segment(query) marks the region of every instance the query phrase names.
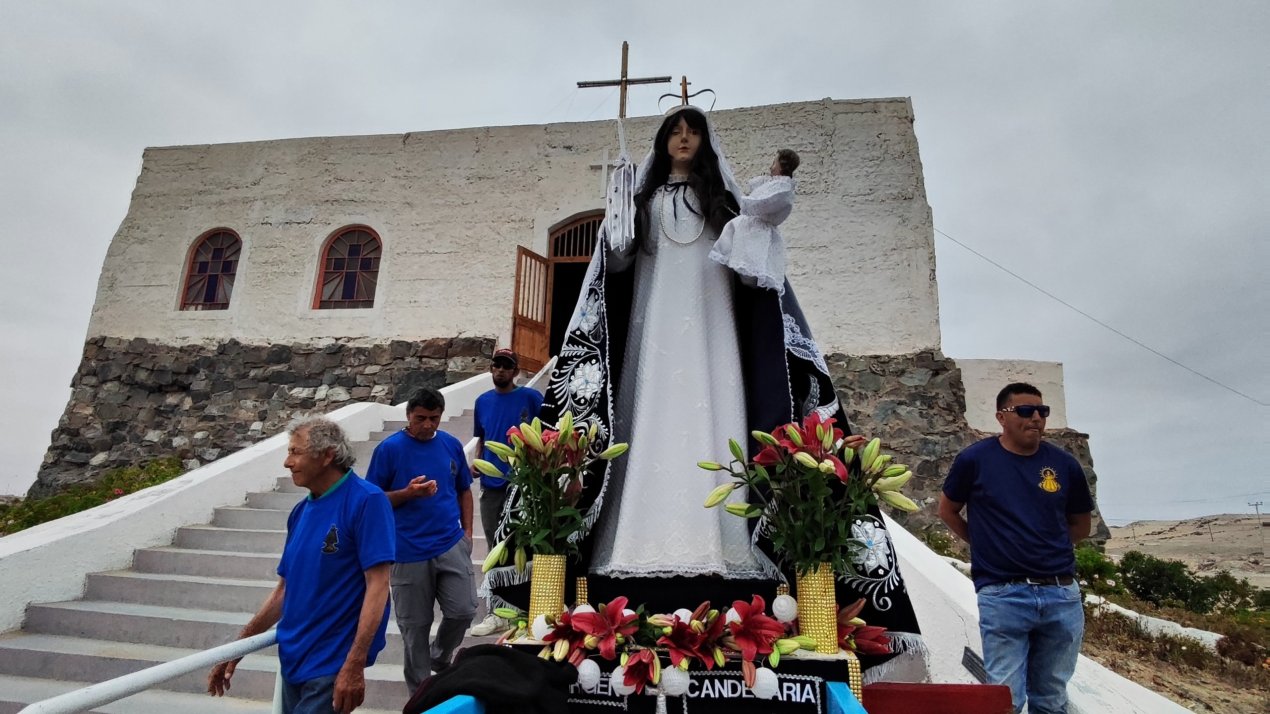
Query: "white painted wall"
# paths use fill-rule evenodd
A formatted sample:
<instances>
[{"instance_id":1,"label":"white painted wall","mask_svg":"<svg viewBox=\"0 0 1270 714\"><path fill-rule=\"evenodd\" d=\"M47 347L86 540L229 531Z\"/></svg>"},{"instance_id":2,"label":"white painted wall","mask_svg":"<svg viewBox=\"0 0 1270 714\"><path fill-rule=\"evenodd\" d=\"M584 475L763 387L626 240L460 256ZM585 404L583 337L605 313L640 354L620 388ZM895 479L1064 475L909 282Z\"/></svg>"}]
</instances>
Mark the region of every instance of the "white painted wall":
<instances>
[{"instance_id":1,"label":"white painted wall","mask_svg":"<svg viewBox=\"0 0 1270 714\"><path fill-rule=\"evenodd\" d=\"M955 358L955 362L961 370L966 396L966 418L971 428L991 433L999 433L1000 426L995 417L995 402L998 391L1011 382L1027 382L1037 387L1042 393L1044 402L1053 408L1045 426L1050 429L1068 428L1066 412L1062 363L1053 362L1018 360L969 359Z\"/></svg>"},{"instance_id":2,"label":"white painted wall","mask_svg":"<svg viewBox=\"0 0 1270 714\"><path fill-rule=\"evenodd\" d=\"M380 340L477 335L505 338L509 334L516 245L545 253L549 228L579 213L603 207L598 164L605 149L616 154L616 125L612 120L582 123L464 129L395 135L297 139L265 142L147 149L129 209L107 252L88 336L144 337L177 344L198 341L292 342L327 336ZM940 346L931 213L926 200L910 102L905 99L797 103L714 112L727 154L742 179L766 171L777 148L791 147L802 155L797 206L785 225L791 281L825 350L862 354L901 354ZM320 246L335 230L351 224L368 224L382 237L384 250L375 308L365 310L312 310ZM183 312L178 310L187 254L196 237L218 226L236 231L245 243L231 304L227 311ZM628 119L628 136L637 161L645 153L661 117Z\"/></svg>"}]
</instances>

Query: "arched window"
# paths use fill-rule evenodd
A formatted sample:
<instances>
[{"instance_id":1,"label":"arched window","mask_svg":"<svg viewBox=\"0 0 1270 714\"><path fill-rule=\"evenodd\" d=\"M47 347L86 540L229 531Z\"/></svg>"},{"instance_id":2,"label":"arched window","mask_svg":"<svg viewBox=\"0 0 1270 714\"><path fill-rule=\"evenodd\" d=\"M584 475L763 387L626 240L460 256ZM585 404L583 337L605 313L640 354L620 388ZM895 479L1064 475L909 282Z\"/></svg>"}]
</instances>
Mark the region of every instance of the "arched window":
<instances>
[{"instance_id":1,"label":"arched window","mask_svg":"<svg viewBox=\"0 0 1270 714\"><path fill-rule=\"evenodd\" d=\"M228 309L241 251L241 241L237 235L227 229L216 229L204 235L195 245L191 253L181 303L181 310L223 310Z\"/></svg>"},{"instance_id":2,"label":"arched window","mask_svg":"<svg viewBox=\"0 0 1270 714\"><path fill-rule=\"evenodd\" d=\"M381 241L368 227L361 226L342 229L333 235L323 251L318 292L315 301L315 309L373 308L381 253Z\"/></svg>"},{"instance_id":3,"label":"arched window","mask_svg":"<svg viewBox=\"0 0 1270 714\"><path fill-rule=\"evenodd\" d=\"M576 259L588 263L595 247L596 238L604 217L604 211L596 211L576 218L551 231L548 257L559 259Z\"/></svg>"}]
</instances>

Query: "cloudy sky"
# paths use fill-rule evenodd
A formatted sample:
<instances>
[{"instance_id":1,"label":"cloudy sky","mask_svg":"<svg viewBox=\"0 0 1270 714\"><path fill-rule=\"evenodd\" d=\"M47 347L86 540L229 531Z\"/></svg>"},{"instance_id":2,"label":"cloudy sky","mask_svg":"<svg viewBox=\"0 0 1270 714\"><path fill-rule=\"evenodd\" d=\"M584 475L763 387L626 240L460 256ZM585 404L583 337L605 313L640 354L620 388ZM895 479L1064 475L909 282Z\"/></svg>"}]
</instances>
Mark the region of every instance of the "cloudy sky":
<instances>
[{"instance_id":1,"label":"cloudy sky","mask_svg":"<svg viewBox=\"0 0 1270 714\"><path fill-rule=\"evenodd\" d=\"M1270 499L1270 235L1270 2L1091 2L639 2L618 13L596 2L92 2L0 0L0 286L4 347L0 349L0 492L22 492L33 479L78 363L102 259L127 208L144 147L598 119L616 115L615 91L575 89L575 81L615 76L621 40L631 41L631 75L683 75L718 92L718 108L833 98L911 97L935 228L1003 266L997 268L945 237L936 237L944 351L951 356L1051 360L1065 363L1069 421L1091 435L1104 514L1113 521L1252 511L1247 502ZM662 88L632 88L630 113L653 114ZM1217 382L1195 375L1079 314L1078 309ZM1046 296L1005 271L1016 273L1059 299Z\"/></svg>"}]
</instances>

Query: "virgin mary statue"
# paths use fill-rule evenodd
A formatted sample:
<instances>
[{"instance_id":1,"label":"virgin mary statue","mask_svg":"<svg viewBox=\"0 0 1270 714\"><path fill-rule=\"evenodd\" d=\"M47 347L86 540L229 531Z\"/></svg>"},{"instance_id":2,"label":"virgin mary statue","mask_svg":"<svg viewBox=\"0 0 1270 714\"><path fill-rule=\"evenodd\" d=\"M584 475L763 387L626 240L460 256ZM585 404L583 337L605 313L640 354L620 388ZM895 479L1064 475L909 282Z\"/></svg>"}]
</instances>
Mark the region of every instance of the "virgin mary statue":
<instances>
[{"instance_id":1,"label":"virgin mary statue","mask_svg":"<svg viewBox=\"0 0 1270 714\"><path fill-rule=\"evenodd\" d=\"M588 473L578 505L586 515L581 540L582 558L570 575L586 575L592 603L623 595L655 612L694 607L707 598L718 605L759 594L771 599L778 584L788 578L753 522L702 505L722 479L696 466L702 460L729 462L728 439L751 444L750 430L767 431L816 411L850 431L822 358L785 276L776 276L784 291L758 287L751 276L770 273L776 266L745 266L744 276L709 259L714 241L745 200L705 111L680 106L667 115L639 169L619 160L595 252L545 394L542 421L552 423L567 409L577 422L598 425L597 449L611 442L630 442L629 454ZM867 544L868 562L839 582L839 603L867 598L866 621L891 629L895 643L920 650L916 621L881 519L875 513L855 524ZM489 573L496 600L522 601L524 578L511 567ZM731 498L746 500L740 489Z\"/></svg>"}]
</instances>

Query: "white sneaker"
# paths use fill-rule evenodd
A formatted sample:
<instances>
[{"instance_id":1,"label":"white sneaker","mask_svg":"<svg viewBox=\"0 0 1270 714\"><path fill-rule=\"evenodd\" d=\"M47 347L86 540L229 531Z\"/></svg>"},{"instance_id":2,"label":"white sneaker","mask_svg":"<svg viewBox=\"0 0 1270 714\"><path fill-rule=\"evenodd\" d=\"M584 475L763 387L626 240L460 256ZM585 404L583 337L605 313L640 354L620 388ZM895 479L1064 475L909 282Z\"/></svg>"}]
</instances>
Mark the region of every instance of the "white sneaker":
<instances>
[{"instance_id":1,"label":"white sneaker","mask_svg":"<svg viewBox=\"0 0 1270 714\"><path fill-rule=\"evenodd\" d=\"M480 637L489 636L509 628L510 624L506 620L491 613L484 620L470 628L468 632L469 636Z\"/></svg>"}]
</instances>

